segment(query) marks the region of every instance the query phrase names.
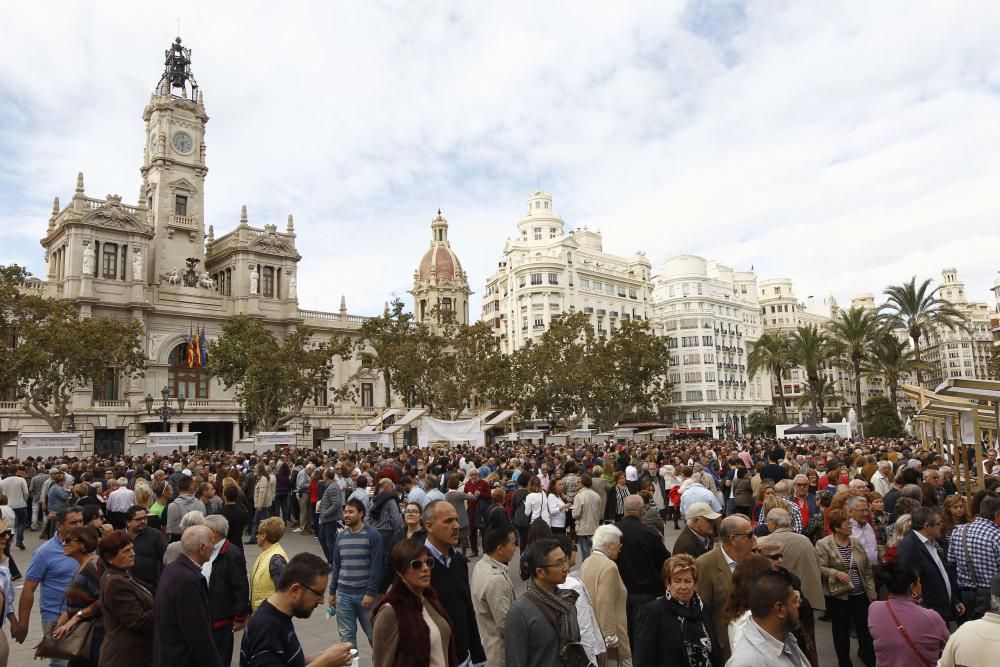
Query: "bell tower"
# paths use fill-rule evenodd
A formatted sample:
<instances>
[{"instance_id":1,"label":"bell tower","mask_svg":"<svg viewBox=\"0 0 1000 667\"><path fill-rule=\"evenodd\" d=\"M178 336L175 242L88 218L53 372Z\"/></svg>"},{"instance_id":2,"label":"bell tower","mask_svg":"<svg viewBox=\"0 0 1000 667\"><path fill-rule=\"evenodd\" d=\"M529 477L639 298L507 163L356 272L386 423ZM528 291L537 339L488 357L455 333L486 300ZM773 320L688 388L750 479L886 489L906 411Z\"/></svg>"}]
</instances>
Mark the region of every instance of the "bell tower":
<instances>
[{"instance_id":1,"label":"bell tower","mask_svg":"<svg viewBox=\"0 0 1000 667\"><path fill-rule=\"evenodd\" d=\"M191 70L191 49L182 47L182 38L178 37L165 52L164 70L143 112L146 129L146 142L143 153L141 199L148 206L150 221L155 230L150 256L152 282L156 283L175 268L183 272L190 257L203 264L205 231L204 214L204 181L208 170L206 163L205 127L209 119L205 111L202 94Z\"/></svg>"}]
</instances>

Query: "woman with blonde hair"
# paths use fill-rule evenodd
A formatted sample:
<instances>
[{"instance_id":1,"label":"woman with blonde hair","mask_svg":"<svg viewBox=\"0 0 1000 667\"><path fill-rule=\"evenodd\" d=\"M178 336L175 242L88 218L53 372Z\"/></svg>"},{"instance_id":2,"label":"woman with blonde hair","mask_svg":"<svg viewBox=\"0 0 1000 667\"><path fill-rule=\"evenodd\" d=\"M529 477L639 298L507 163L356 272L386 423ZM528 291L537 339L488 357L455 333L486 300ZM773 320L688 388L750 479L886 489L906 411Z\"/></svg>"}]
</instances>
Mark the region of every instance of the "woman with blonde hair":
<instances>
[{"instance_id":1,"label":"woman with blonde hair","mask_svg":"<svg viewBox=\"0 0 1000 667\"><path fill-rule=\"evenodd\" d=\"M634 662L640 665L662 664L669 656L674 657L682 667L722 667L723 660L711 621L711 611L698 595L696 589L698 575L697 562L688 553L668 558L663 564L662 573L666 595L645 605L640 611L636 626L633 654ZM770 561L763 559L767 563L766 568L770 569Z\"/></svg>"},{"instance_id":2,"label":"woman with blonde hair","mask_svg":"<svg viewBox=\"0 0 1000 667\"><path fill-rule=\"evenodd\" d=\"M261 552L254 564L250 581L251 607L253 611L277 589L277 585L287 565L289 557L278 541L283 537L285 525L283 520L279 517L270 517L260 521L257 527L256 539Z\"/></svg>"},{"instance_id":3,"label":"woman with blonde hair","mask_svg":"<svg viewBox=\"0 0 1000 667\"><path fill-rule=\"evenodd\" d=\"M135 496L135 503L142 506L148 510L152 505L153 501L155 500L152 489L146 480L141 478L136 481L134 490Z\"/></svg>"}]
</instances>

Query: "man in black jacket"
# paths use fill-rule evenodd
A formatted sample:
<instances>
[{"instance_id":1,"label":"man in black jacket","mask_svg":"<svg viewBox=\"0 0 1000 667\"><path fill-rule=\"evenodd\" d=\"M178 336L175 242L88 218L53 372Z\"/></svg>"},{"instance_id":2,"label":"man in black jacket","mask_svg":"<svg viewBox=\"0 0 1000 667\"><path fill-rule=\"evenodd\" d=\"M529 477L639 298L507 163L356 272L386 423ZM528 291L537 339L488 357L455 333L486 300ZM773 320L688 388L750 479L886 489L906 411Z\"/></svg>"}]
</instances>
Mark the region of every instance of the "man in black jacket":
<instances>
[{"instance_id":1,"label":"man in black jacket","mask_svg":"<svg viewBox=\"0 0 1000 667\"><path fill-rule=\"evenodd\" d=\"M687 524L678 537L674 545L673 555L686 554L696 558L709 551L714 545L716 529L715 522L723 515L713 511L707 503L697 502L691 504L688 508L685 519Z\"/></svg>"},{"instance_id":2,"label":"man in black jacket","mask_svg":"<svg viewBox=\"0 0 1000 667\"><path fill-rule=\"evenodd\" d=\"M927 507L919 507L911 512L912 531L899 543L896 560L918 570L921 582L923 606L936 612L947 622L958 618L965 612L960 597L960 592L955 574L949 569L946 555L938 544L942 528L941 515Z\"/></svg>"},{"instance_id":3,"label":"man in black jacket","mask_svg":"<svg viewBox=\"0 0 1000 667\"><path fill-rule=\"evenodd\" d=\"M630 495L624 501L624 517L615 525L622 533L621 542L622 548L616 562L623 582L627 590L626 609L630 643L634 646L635 625L639 612L645 604L664 594L665 590L662 578L662 566L670 554L663 542L662 536L653 528L643 523L641 519L644 512L644 501L640 495Z\"/></svg>"},{"instance_id":4,"label":"man in black jacket","mask_svg":"<svg viewBox=\"0 0 1000 667\"><path fill-rule=\"evenodd\" d=\"M234 646L234 633L244 628L251 612L249 594L249 584L245 557L242 551L227 538L229 527L227 519L220 515L209 515L203 525L212 530L214 543L212 554L207 565L202 567L208 567L208 595L212 618L212 631L214 642L224 665L231 665Z\"/></svg>"},{"instance_id":5,"label":"man in black jacket","mask_svg":"<svg viewBox=\"0 0 1000 667\"><path fill-rule=\"evenodd\" d=\"M201 567L211 557L215 542L213 533L209 528L200 525L190 527L184 531L180 540L182 553L163 570L154 608L154 632L153 667L223 667L212 636L212 619L207 586Z\"/></svg>"},{"instance_id":6,"label":"man in black jacket","mask_svg":"<svg viewBox=\"0 0 1000 667\"><path fill-rule=\"evenodd\" d=\"M460 664L469 659L472 665L486 663L486 655L482 646L472 600L467 559L454 548L459 542L459 529L457 511L448 501L434 500L424 508L423 518L428 535L425 544L437 562L431 572L431 584L438 596L453 625L456 653Z\"/></svg>"},{"instance_id":7,"label":"man in black jacket","mask_svg":"<svg viewBox=\"0 0 1000 667\"><path fill-rule=\"evenodd\" d=\"M151 591L155 592L163 569L163 557L166 550L166 542L161 532L148 526L148 509L142 505L132 505L125 514L127 531L132 538L135 555L135 561L130 573L146 584Z\"/></svg>"}]
</instances>

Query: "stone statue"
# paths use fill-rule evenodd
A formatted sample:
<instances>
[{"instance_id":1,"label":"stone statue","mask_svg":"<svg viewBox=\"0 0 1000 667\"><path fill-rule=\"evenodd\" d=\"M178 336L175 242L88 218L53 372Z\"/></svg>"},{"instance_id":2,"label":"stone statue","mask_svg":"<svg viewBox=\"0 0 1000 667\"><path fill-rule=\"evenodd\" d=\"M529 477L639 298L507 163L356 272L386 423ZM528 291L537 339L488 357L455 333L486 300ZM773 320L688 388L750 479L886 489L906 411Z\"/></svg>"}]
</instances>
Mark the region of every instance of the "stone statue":
<instances>
[{"instance_id":1,"label":"stone statue","mask_svg":"<svg viewBox=\"0 0 1000 667\"><path fill-rule=\"evenodd\" d=\"M93 245L87 244L84 249L83 258L83 271L84 275L93 275L95 271L95 253Z\"/></svg>"},{"instance_id":2,"label":"stone statue","mask_svg":"<svg viewBox=\"0 0 1000 667\"><path fill-rule=\"evenodd\" d=\"M177 267L174 267L172 272L164 275L165 281L170 285L179 285L181 278Z\"/></svg>"},{"instance_id":3,"label":"stone statue","mask_svg":"<svg viewBox=\"0 0 1000 667\"><path fill-rule=\"evenodd\" d=\"M214 290L215 288L215 281L210 275L207 271L200 273L198 282L198 286Z\"/></svg>"},{"instance_id":4,"label":"stone statue","mask_svg":"<svg viewBox=\"0 0 1000 667\"><path fill-rule=\"evenodd\" d=\"M258 285L259 275L256 266L251 270L250 277L250 294L258 294Z\"/></svg>"},{"instance_id":5,"label":"stone statue","mask_svg":"<svg viewBox=\"0 0 1000 667\"><path fill-rule=\"evenodd\" d=\"M297 299L297 282L296 275L293 273L290 278L288 286L288 298L293 299Z\"/></svg>"},{"instance_id":6,"label":"stone statue","mask_svg":"<svg viewBox=\"0 0 1000 667\"><path fill-rule=\"evenodd\" d=\"M141 251L137 249L133 255L132 267L133 273L133 280L138 281L144 281L143 272L143 261Z\"/></svg>"}]
</instances>

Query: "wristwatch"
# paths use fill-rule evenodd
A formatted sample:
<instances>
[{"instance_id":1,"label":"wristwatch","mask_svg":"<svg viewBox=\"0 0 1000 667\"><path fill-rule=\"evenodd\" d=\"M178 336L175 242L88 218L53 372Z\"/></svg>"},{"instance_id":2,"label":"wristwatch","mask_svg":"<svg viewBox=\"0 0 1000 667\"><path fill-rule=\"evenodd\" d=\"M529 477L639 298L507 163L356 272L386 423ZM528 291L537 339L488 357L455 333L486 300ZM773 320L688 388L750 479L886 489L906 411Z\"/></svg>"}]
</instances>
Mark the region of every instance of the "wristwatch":
<instances>
[{"instance_id":1,"label":"wristwatch","mask_svg":"<svg viewBox=\"0 0 1000 667\"><path fill-rule=\"evenodd\" d=\"M83 610L78 610L80 611L76 612L75 616L80 619L83 620Z\"/></svg>"}]
</instances>

